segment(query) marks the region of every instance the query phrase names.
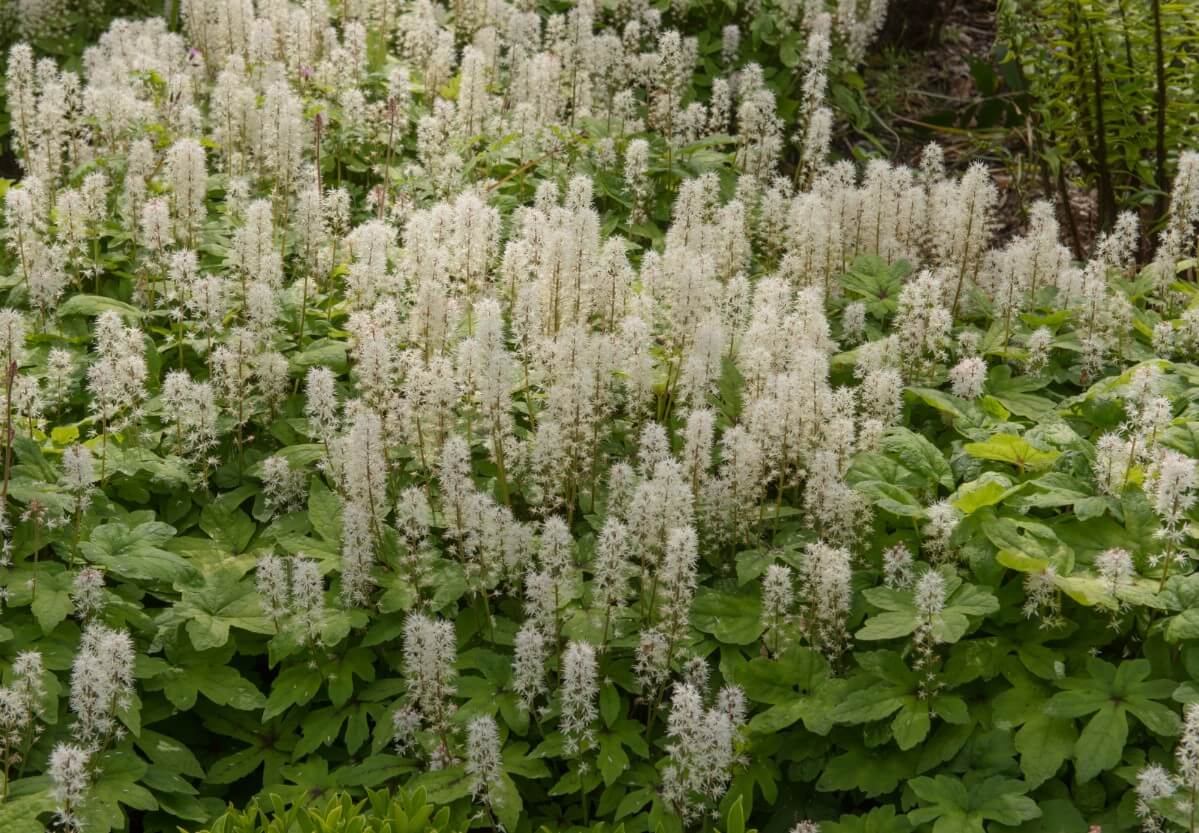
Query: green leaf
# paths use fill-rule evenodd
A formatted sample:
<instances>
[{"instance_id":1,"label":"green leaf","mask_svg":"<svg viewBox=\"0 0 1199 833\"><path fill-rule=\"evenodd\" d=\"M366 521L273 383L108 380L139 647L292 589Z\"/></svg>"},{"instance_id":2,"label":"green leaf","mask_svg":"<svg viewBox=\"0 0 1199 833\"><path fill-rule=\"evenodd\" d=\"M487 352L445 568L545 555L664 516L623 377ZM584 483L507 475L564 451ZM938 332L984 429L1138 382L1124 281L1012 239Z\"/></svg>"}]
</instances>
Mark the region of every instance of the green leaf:
<instances>
[{"instance_id":1,"label":"green leaf","mask_svg":"<svg viewBox=\"0 0 1199 833\"><path fill-rule=\"evenodd\" d=\"M467 590L467 577L461 565L456 562L442 559L431 571L431 582L435 588L429 607L434 610L440 610L451 604L455 603L465 595Z\"/></svg>"},{"instance_id":2,"label":"green leaf","mask_svg":"<svg viewBox=\"0 0 1199 833\"><path fill-rule=\"evenodd\" d=\"M330 707L307 711L304 716L302 738L295 748L295 755L300 756L308 755L323 746L333 743L340 734L342 728L349 716L347 712Z\"/></svg>"},{"instance_id":3,"label":"green leaf","mask_svg":"<svg viewBox=\"0 0 1199 833\"><path fill-rule=\"evenodd\" d=\"M643 788L630 791L620 802L614 814L614 819L619 820L639 811L654 798L654 790L648 786Z\"/></svg>"},{"instance_id":4,"label":"green leaf","mask_svg":"<svg viewBox=\"0 0 1199 833\"><path fill-rule=\"evenodd\" d=\"M723 356L721 364L721 374L717 384L717 392L722 414L732 423L736 422L741 410L742 404L741 390L744 384L744 380L734 361L728 356Z\"/></svg>"},{"instance_id":5,"label":"green leaf","mask_svg":"<svg viewBox=\"0 0 1199 833\"><path fill-rule=\"evenodd\" d=\"M313 528L324 540L337 544L341 542L341 502L339 497L326 486L322 478L312 478L308 501L308 516Z\"/></svg>"},{"instance_id":6,"label":"green leaf","mask_svg":"<svg viewBox=\"0 0 1199 833\"><path fill-rule=\"evenodd\" d=\"M1030 786L1035 788L1056 775L1063 763L1073 753L1078 734L1070 720L1058 718L1034 711L1030 713L1027 720L1014 737L1015 746L1020 755L1020 768Z\"/></svg>"},{"instance_id":7,"label":"green leaf","mask_svg":"<svg viewBox=\"0 0 1199 833\"><path fill-rule=\"evenodd\" d=\"M506 830L512 831L517 830L522 817L523 803L520 791L508 774L501 772L497 784L491 788L491 796L496 817Z\"/></svg>"},{"instance_id":8,"label":"green leaf","mask_svg":"<svg viewBox=\"0 0 1199 833\"><path fill-rule=\"evenodd\" d=\"M1053 583L1072 599L1082 605L1090 607L1110 601L1111 595L1105 583L1098 576L1076 575L1069 576L1056 576Z\"/></svg>"},{"instance_id":9,"label":"green leaf","mask_svg":"<svg viewBox=\"0 0 1199 833\"><path fill-rule=\"evenodd\" d=\"M339 786L360 786L369 788L377 786L391 780L410 774L415 768L412 762L389 754L370 755L359 764L350 766L342 765L334 772Z\"/></svg>"},{"instance_id":10,"label":"green leaf","mask_svg":"<svg viewBox=\"0 0 1199 833\"><path fill-rule=\"evenodd\" d=\"M213 784L229 784L249 775L263 765L266 757L264 750L255 746L237 751L219 759L209 767L207 781Z\"/></svg>"},{"instance_id":11,"label":"green leaf","mask_svg":"<svg viewBox=\"0 0 1199 833\"><path fill-rule=\"evenodd\" d=\"M304 443L285 446L275 451L272 456L279 457L286 461L291 469L298 470L303 470L313 465L323 458L325 454L325 449L323 445L318 443ZM261 461L249 470L256 476L261 477L263 472L263 467Z\"/></svg>"},{"instance_id":12,"label":"green leaf","mask_svg":"<svg viewBox=\"0 0 1199 833\"><path fill-rule=\"evenodd\" d=\"M1181 734L1182 728L1182 722L1178 715L1170 708L1166 706L1141 697L1130 697L1125 702L1127 710L1152 732L1156 734L1171 737Z\"/></svg>"},{"instance_id":13,"label":"green leaf","mask_svg":"<svg viewBox=\"0 0 1199 833\"><path fill-rule=\"evenodd\" d=\"M965 515L970 515L982 508L999 504L1007 498L1023 490L1024 484L1013 486L1009 478L997 472L985 472L978 478L962 485L951 500L952 504Z\"/></svg>"},{"instance_id":14,"label":"green leaf","mask_svg":"<svg viewBox=\"0 0 1199 833\"><path fill-rule=\"evenodd\" d=\"M1014 825L1039 817L1041 812L1034 801L1026 796L1029 787L1018 780L997 776L965 782L948 775L938 775L934 777L918 777L907 782L921 803L921 807L909 813L909 819L918 825L934 821L933 833L985 833L984 821L993 821L1006 825Z\"/></svg>"},{"instance_id":15,"label":"green leaf","mask_svg":"<svg viewBox=\"0 0 1199 833\"><path fill-rule=\"evenodd\" d=\"M910 611L897 611L881 613L871 617L855 635L856 638L869 641L905 637L914 632L920 622L914 608Z\"/></svg>"},{"instance_id":16,"label":"green leaf","mask_svg":"<svg viewBox=\"0 0 1199 833\"><path fill-rule=\"evenodd\" d=\"M985 616L999 611L1000 607L998 599L987 589L973 584L962 583L958 590L950 592L946 604L946 609L964 615Z\"/></svg>"},{"instance_id":17,"label":"green leaf","mask_svg":"<svg viewBox=\"0 0 1199 833\"><path fill-rule=\"evenodd\" d=\"M147 811L157 809L158 805L153 795L138 783L146 773L148 767L131 749L112 750L100 756L96 763L96 770L99 774L90 791L81 813L86 830L107 830L124 825L124 817L120 806Z\"/></svg>"},{"instance_id":18,"label":"green leaf","mask_svg":"<svg viewBox=\"0 0 1199 833\"><path fill-rule=\"evenodd\" d=\"M923 517L925 510L923 504L907 490L897 484L873 480L867 480L854 483L855 490L867 497L876 506L900 517L915 518Z\"/></svg>"},{"instance_id":19,"label":"green leaf","mask_svg":"<svg viewBox=\"0 0 1199 833\"><path fill-rule=\"evenodd\" d=\"M910 833L912 825L906 816L898 815L895 807L891 805L884 805L874 808L864 815L858 816L842 815L837 822L820 822L820 833Z\"/></svg>"},{"instance_id":20,"label":"green leaf","mask_svg":"<svg viewBox=\"0 0 1199 833\"><path fill-rule=\"evenodd\" d=\"M331 702L336 706L344 705L353 694L353 679L357 677L365 682L372 682L375 678L375 671L372 654L364 648L358 647L346 652L335 662L330 664L324 669L330 678L328 691ZM490 699L494 701L495 687L488 683L487 689Z\"/></svg>"},{"instance_id":21,"label":"green leaf","mask_svg":"<svg viewBox=\"0 0 1199 833\"><path fill-rule=\"evenodd\" d=\"M949 570L943 570L945 577L946 602L940 613L932 616L932 630L940 642L951 644L956 643L971 629L970 617L985 616L1000 610L998 600L986 589L970 584L965 584ZM858 639L875 640L903 637L912 633L924 622L915 604L914 590L897 590L885 587L863 590L863 596L872 604L887 611L870 617L856 635Z\"/></svg>"},{"instance_id":22,"label":"green leaf","mask_svg":"<svg viewBox=\"0 0 1199 833\"><path fill-rule=\"evenodd\" d=\"M605 725L611 727L620 716L621 704L620 695L615 685L604 685L601 689L599 698L600 714Z\"/></svg>"},{"instance_id":23,"label":"green leaf","mask_svg":"<svg viewBox=\"0 0 1199 833\"><path fill-rule=\"evenodd\" d=\"M916 753L895 752L894 748L887 747L881 750L870 750L863 748L854 748L840 755L830 758L821 773L817 788L823 791L844 791L858 789L871 798L893 792L901 782L910 778L916 763Z\"/></svg>"},{"instance_id":24,"label":"green leaf","mask_svg":"<svg viewBox=\"0 0 1199 833\"><path fill-rule=\"evenodd\" d=\"M885 718L903 707L906 695L904 691L893 686L883 685L876 685L867 689L853 692L840 702L834 712L834 717L838 723L849 724L867 723Z\"/></svg>"},{"instance_id":25,"label":"green leaf","mask_svg":"<svg viewBox=\"0 0 1199 833\"><path fill-rule=\"evenodd\" d=\"M44 833L50 827L40 818L54 811L57 803L50 791L43 791L30 795L12 797L0 804L0 829L6 833Z\"/></svg>"},{"instance_id":26,"label":"green leaf","mask_svg":"<svg viewBox=\"0 0 1199 833\"><path fill-rule=\"evenodd\" d=\"M893 735L899 748L903 750L912 749L926 738L931 727L928 702L911 697L894 718L891 725Z\"/></svg>"},{"instance_id":27,"label":"green leaf","mask_svg":"<svg viewBox=\"0 0 1199 833\"><path fill-rule=\"evenodd\" d=\"M737 645L747 645L756 641L762 634L764 627L761 622L761 601L755 596L733 594L702 587L697 593L692 608L691 623L700 631L714 635L722 643Z\"/></svg>"},{"instance_id":28,"label":"green leaf","mask_svg":"<svg viewBox=\"0 0 1199 833\"><path fill-rule=\"evenodd\" d=\"M892 426L886 430L882 438L882 447L889 454L895 457L909 470L923 475L931 482L952 490L955 482L952 471L942 452L930 441L925 437L901 426Z\"/></svg>"},{"instance_id":29,"label":"green leaf","mask_svg":"<svg viewBox=\"0 0 1199 833\"><path fill-rule=\"evenodd\" d=\"M347 346L346 342L323 340L314 343L301 352L293 353L290 357L290 365L292 373L304 371L311 367L318 366L327 366L336 373L341 373L345 371L347 366Z\"/></svg>"},{"instance_id":30,"label":"green leaf","mask_svg":"<svg viewBox=\"0 0 1199 833\"><path fill-rule=\"evenodd\" d=\"M1075 746L1074 756L1076 764L1078 781L1085 782L1093 778L1101 772L1114 768L1121 761L1128 734L1128 727L1125 707L1108 702L1103 705L1082 731Z\"/></svg>"},{"instance_id":31,"label":"green leaf","mask_svg":"<svg viewBox=\"0 0 1199 833\"><path fill-rule=\"evenodd\" d=\"M996 553L996 561L1007 568L1026 573L1041 573L1049 567L1049 560L1028 555L1022 551L1003 548Z\"/></svg>"},{"instance_id":32,"label":"green leaf","mask_svg":"<svg viewBox=\"0 0 1199 833\"><path fill-rule=\"evenodd\" d=\"M599 747L597 757L597 763L605 784L611 786L628 769L629 759L619 739L614 735L602 732L599 736Z\"/></svg>"},{"instance_id":33,"label":"green leaf","mask_svg":"<svg viewBox=\"0 0 1199 833\"><path fill-rule=\"evenodd\" d=\"M74 608L71 598L73 582L71 575L67 571L53 572L45 570L38 577L31 607L33 613L44 634L48 634L73 612Z\"/></svg>"},{"instance_id":34,"label":"green leaf","mask_svg":"<svg viewBox=\"0 0 1199 833\"><path fill-rule=\"evenodd\" d=\"M167 524L153 521L141 524L132 529L120 522L110 522L93 530L89 540L81 544L81 550L88 560L105 567L108 571L128 579L169 583L191 582L198 578L198 573L185 559L160 547L175 536L175 529Z\"/></svg>"},{"instance_id":35,"label":"green leaf","mask_svg":"<svg viewBox=\"0 0 1199 833\"><path fill-rule=\"evenodd\" d=\"M985 442L968 443L963 447L966 453L977 459L997 461L1014 465L1021 471L1037 471L1047 468L1060 456L1060 452L1037 449L1026 440L1016 435L1000 433L993 436Z\"/></svg>"},{"instance_id":36,"label":"green leaf","mask_svg":"<svg viewBox=\"0 0 1199 833\"><path fill-rule=\"evenodd\" d=\"M1046 387L1046 380L1031 377L1021 377L1013 378L1011 365L1001 364L991 368L988 376L987 387L988 393L1001 403L1010 413L1036 421L1042 421L1053 412L1057 405L1050 399L1030 392Z\"/></svg>"},{"instance_id":37,"label":"green leaf","mask_svg":"<svg viewBox=\"0 0 1199 833\"><path fill-rule=\"evenodd\" d=\"M868 312L877 319L881 320L891 315L897 309L897 300L906 278L912 271L911 265L904 259L889 264L882 256L864 254L856 258L840 280L848 295L862 300L866 305Z\"/></svg>"},{"instance_id":38,"label":"green leaf","mask_svg":"<svg viewBox=\"0 0 1199 833\"><path fill-rule=\"evenodd\" d=\"M198 778L204 778L204 771L196 757L186 745L168 736L149 729L143 729L135 744L143 751L153 764L167 768L171 771Z\"/></svg>"},{"instance_id":39,"label":"green leaf","mask_svg":"<svg viewBox=\"0 0 1199 833\"><path fill-rule=\"evenodd\" d=\"M539 758L533 758L528 755L528 743L510 743L503 748L503 767L506 772L526 778L534 779L545 778L550 775L550 770L545 761Z\"/></svg>"},{"instance_id":40,"label":"green leaf","mask_svg":"<svg viewBox=\"0 0 1199 833\"><path fill-rule=\"evenodd\" d=\"M222 665L208 665L190 661L168 673L162 689L165 696L180 710L190 710L195 704L197 695L202 694L215 704L241 710L252 710L262 708L266 701L265 696L233 668Z\"/></svg>"},{"instance_id":41,"label":"green leaf","mask_svg":"<svg viewBox=\"0 0 1199 833\"><path fill-rule=\"evenodd\" d=\"M79 316L94 317L108 311L114 311L128 318L138 319L144 315L143 311L127 303L109 297L84 294L76 294L57 306L58 317Z\"/></svg>"},{"instance_id":42,"label":"green leaf","mask_svg":"<svg viewBox=\"0 0 1199 833\"><path fill-rule=\"evenodd\" d=\"M933 388L909 387L905 390L907 397L918 399L951 419L956 429L967 436L976 437L982 430L981 426L987 418L975 404L946 392Z\"/></svg>"},{"instance_id":43,"label":"green leaf","mask_svg":"<svg viewBox=\"0 0 1199 833\"><path fill-rule=\"evenodd\" d=\"M1176 692L1177 684L1171 680L1148 680L1153 669L1147 659L1126 660L1117 666L1096 658L1087 660L1088 677L1058 680L1057 685L1065 690L1053 696L1044 709L1049 717L1073 718L1093 714L1079 736L1074 751L1078 780L1084 783L1102 772L1113 768L1121 762L1128 734L1127 714L1131 712L1150 730L1167 736L1177 734L1182 725L1172 710L1152 701L1166 699Z\"/></svg>"},{"instance_id":44,"label":"green leaf","mask_svg":"<svg viewBox=\"0 0 1199 833\"><path fill-rule=\"evenodd\" d=\"M319 671L304 665L287 667L273 682L263 713L263 720L268 720L294 705L303 705L313 698L323 682L323 677Z\"/></svg>"},{"instance_id":45,"label":"green leaf","mask_svg":"<svg viewBox=\"0 0 1199 833\"><path fill-rule=\"evenodd\" d=\"M729 809L726 816L725 829L724 833L745 833L745 814L742 802L742 798L739 796Z\"/></svg>"},{"instance_id":46,"label":"green leaf","mask_svg":"<svg viewBox=\"0 0 1199 833\"><path fill-rule=\"evenodd\" d=\"M420 787L427 791L427 800L436 804L447 804L470 795L472 780L461 765L456 765L424 773L411 781L407 787L411 788Z\"/></svg>"},{"instance_id":47,"label":"green leaf","mask_svg":"<svg viewBox=\"0 0 1199 833\"><path fill-rule=\"evenodd\" d=\"M243 511L228 502L219 500L208 504L203 508L200 519L200 527L214 540L226 547L234 554L243 552L253 536L256 528L253 520Z\"/></svg>"},{"instance_id":48,"label":"green leaf","mask_svg":"<svg viewBox=\"0 0 1199 833\"><path fill-rule=\"evenodd\" d=\"M846 684L846 680L830 680L827 660L818 653L805 647L793 646L775 659L759 657L739 666L734 673L734 678L753 702L775 705L753 717L750 724L751 732L768 735L786 728L801 720L809 731L819 735L826 735L834 723L834 712Z\"/></svg>"},{"instance_id":49,"label":"green leaf","mask_svg":"<svg viewBox=\"0 0 1199 833\"><path fill-rule=\"evenodd\" d=\"M179 601L159 617L160 628L172 628L182 624L196 650L203 651L223 646L228 641L231 627L261 634L274 634L275 627L263 614L259 597L252 581L243 579L239 570L231 566L217 569L205 576L202 583L197 586L184 588Z\"/></svg>"}]
</instances>

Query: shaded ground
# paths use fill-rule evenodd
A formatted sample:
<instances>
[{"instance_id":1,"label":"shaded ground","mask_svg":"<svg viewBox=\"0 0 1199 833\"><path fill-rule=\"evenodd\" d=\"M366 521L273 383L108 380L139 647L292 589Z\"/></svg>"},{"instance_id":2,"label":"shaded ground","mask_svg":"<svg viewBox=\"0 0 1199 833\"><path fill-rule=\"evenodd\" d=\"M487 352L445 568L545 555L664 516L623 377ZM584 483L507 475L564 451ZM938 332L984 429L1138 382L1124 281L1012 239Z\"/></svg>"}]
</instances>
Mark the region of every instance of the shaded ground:
<instances>
[{"instance_id":1,"label":"shaded ground","mask_svg":"<svg viewBox=\"0 0 1199 833\"><path fill-rule=\"evenodd\" d=\"M843 150L854 155L883 153L894 162L917 163L923 146L934 140L943 146L948 167L960 171L976 160L987 164L1004 200L998 213L997 240L1022 229L1030 205L1037 199L1059 199L1028 152L1028 132L1017 67L1004 61L994 0L892 0L890 14L878 46L867 57L859 103L865 112L857 114L840 138ZM1078 228L1080 249L1088 248L1093 236L1094 200L1088 192L1068 191Z\"/></svg>"}]
</instances>

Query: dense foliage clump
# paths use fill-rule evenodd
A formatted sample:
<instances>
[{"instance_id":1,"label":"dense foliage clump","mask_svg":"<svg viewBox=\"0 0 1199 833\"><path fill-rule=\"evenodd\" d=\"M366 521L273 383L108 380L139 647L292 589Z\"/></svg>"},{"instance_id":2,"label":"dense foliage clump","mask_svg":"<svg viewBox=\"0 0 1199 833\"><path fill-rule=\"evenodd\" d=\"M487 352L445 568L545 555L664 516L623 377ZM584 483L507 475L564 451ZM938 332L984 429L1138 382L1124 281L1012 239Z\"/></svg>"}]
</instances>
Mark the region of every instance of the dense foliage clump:
<instances>
[{"instance_id":1,"label":"dense foliage clump","mask_svg":"<svg viewBox=\"0 0 1199 833\"><path fill-rule=\"evenodd\" d=\"M366 798L356 800L346 793L331 794L317 806L287 805L276 795L261 805L256 802L244 810L230 810L218 819L206 833L288 833L294 829L311 833L450 833L465 829L462 823L455 824L448 807L438 808L426 802L426 795L421 789L411 793L401 790L367 790Z\"/></svg>"},{"instance_id":2,"label":"dense foliage clump","mask_svg":"<svg viewBox=\"0 0 1199 833\"><path fill-rule=\"evenodd\" d=\"M789 830L803 832L1194 830L1199 763L1199 577L1193 568L1199 417L1195 267L1199 155L1184 152L1160 229L1121 213L1081 263L1063 244L1052 204L1033 204L1025 233L995 240L1000 191L982 164L954 173L933 144L915 165L832 162L829 78L849 77L883 22L883 3L757 3L738 9L638 4L350 3L187 0L176 32L163 18L115 22L72 73L20 43L9 52L5 81L16 180L4 191L1 321L0 829L80 831L458 829ZM753 62L774 51L791 72Z\"/></svg>"}]
</instances>

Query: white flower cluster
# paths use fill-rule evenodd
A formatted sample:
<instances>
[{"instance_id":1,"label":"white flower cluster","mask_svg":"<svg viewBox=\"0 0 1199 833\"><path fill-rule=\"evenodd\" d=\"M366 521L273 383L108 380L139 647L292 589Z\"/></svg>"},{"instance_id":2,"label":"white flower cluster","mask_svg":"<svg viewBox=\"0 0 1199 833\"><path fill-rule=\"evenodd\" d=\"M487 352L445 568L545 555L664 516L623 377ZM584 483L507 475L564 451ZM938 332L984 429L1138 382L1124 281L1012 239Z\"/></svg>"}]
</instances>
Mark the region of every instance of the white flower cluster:
<instances>
[{"instance_id":1,"label":"white flower cluster","mask_svg":"<svg viewBox=\"0 0 1199 833\"><path fill-rule=\"evenodd\" d=\"M12 680L8 685L0 687L0 764L4 770L6 783L12 766L20 765L42 732L40 721L44 716L45 668L42 655L35 651L23 651L14 658L12 665Z\"/></svg>"},{"instance_id":2,"label":"white flower cluster","mask_svg":"<svg viewBox=\"0 0 1199 833\"><path fill-rule=\"evenodd\" d=\"M662 773L662 793L686 822L703 815L710 803L719 799L726 790L739 755L739 734L745 720L744 695L735 687L723 689L712 707L704 707L702 690L690 682L675 683L667 726L669 762Z\"/></svg>"}]
</instances>

